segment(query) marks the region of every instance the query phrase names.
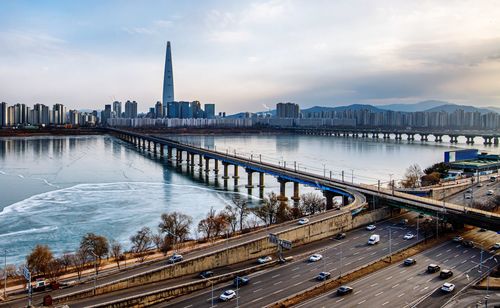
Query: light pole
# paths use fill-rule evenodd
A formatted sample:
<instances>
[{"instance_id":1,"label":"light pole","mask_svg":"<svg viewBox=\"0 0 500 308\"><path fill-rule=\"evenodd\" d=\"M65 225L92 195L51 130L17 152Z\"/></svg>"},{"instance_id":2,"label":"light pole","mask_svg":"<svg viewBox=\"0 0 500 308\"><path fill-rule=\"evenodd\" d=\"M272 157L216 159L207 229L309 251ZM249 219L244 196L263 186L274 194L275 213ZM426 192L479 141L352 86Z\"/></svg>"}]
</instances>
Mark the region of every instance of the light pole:
<instances>
[{"instance_id":1,"label":"light pole","mask_svg":"<svg viewBox=\"0 0 500 308\"><path fill-rule=\"evenodd\" d=\"M214 293L213 284L213 280L211 280L211 307L215 306L214 305Z\"/></svg>"},{"instance_id":2,"label":"light pole","mask_svg":"<svg viewBox=\"0 0 500 308\"><path fill-rule=\"evenodd\" d=\"M392 262L392 229L389 225L388 230L389 228L389 252L390 262Z\"/></svg>"},{"instance_id":3,"label":"light pole","mask_svg":"<svg viewBox=\"0 0 500 308\"><path fill-rule=\"evenodd\" d=\"M239 276L237 276L236 279L236 295L237 303L236 307L238 308L239 306Z\"/></svg>"},{"instance_id":4,"label":"light pole","mask_svg":"<svg viewBox=\"0 0 500 308\"><path fill-rule=\"evenodd\" d=\"M94 268L95 267L94 284L93 292L94 296L96 295L96 291L97 275L98 275L97 268L97 255L92 251L90 251L93 256L94 254L95 260L95 264Z\"/></svg>"},{"instance_id":5,"label":"light pole","mask_svg":"<svg viewBox=\"0 0 500 308\"><path fill-rule=\"evenodd\" d=\"M417 243L419 239L419 219L420 213L417 217L417 226L416 231Z\"/></svg>"},{"instance_id":6,"label":"light pole","mask_svg":"<svg viewBox=\"0 0 500 308\"><path fill-rule=\"evenodd\" d=\"M351 179L352 184L354 184L354 169L351 169L352 172L351 175L352 178Z\"/></svg>"},{"instance_id":7,"label":"light pole","mask_svg":"<svg viewBox=\"0 0 500 308\"><path fill-rule=\"evenodd\" d=\"M7 300L7 294L6 290L7 284L7 263L6 259L7 255L7 249L5 249L4 252L4 299Z\"/></svg>"},{"instance_id":8,"label":"light pole","mask_svg":"<svg viewBox=\"0 0 500 308\"><path fill-rule=\"evenodd\" d=\"M327 165L323 164L323 176L325 179L326 175L326 166Z\"/></svg>"}]
</instances>

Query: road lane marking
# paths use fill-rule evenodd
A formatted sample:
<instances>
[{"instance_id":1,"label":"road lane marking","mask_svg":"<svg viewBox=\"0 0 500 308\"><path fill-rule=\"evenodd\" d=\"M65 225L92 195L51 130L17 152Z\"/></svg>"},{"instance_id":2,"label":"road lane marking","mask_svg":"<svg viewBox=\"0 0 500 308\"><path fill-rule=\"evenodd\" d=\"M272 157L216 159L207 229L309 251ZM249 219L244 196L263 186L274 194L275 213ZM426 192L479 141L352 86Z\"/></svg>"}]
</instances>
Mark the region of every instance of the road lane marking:
<instances>
[{"instance_id":1,"label":"road lane marking","mask_svg":"<svg viewBox=\"0 0 500 308\"><path fill-rule=\"evenodd\" d=\"M255 290L252 292L254 293L258 292L264 289L260 288Z\"/></svg>"},{"instance_id":2,"label":"road lane marking","mask_svg":"<svg viewBox=\"0 0 500 308\"><path fill-rule=\"evenodd\" d=\"M359 254L359 252L355 252L355 253L352 254L355 255Z\"/></svg>"},{"instance_id":3,"label":"road lane marking","mask_svg":"<svg viewBox=\"0 0 500 308\"><path fill-rule=\"evenodd\" d=\"M187 308L192 307L192 303L191 305L188 305L183 308Z\"/></svg>"},{"instance_id":4,"label":"road lane marking","mask_svg":"<svg viewBox=\"0 0 500 308\"><path fill-rule=\"evenodd\" d=\"M277 285L282 283L282 281L279 281L275 283L272 285Z\"/></svg>"},{"instance_id":5,"label":"road lane marking","mask_svg":"<svg viewBox=\"0 0 500 308\"><path fill-rule=\"evenodd\" d=\"M443 254L441 253L440 253L435 256L438 257L439 257Z\"/></svg>"},{"instance_id":6,"label":"road lane marking","mask_svg":"<svg viewBox=\"0 0 500 308\"><path fill-rule=\"evenodd\" d=\"M260 297L258 298L257 298L251 301L251 303L262 300L263 298L264 297Z\"/></svg>"},{"instance_id":7,"label":"road lane marking","mask_svg":"<svg viewBox=\"0 0 500 308\"><path fill-rule=\"evenodd\" d=\"M353 294L357 294L361 293L361 291L357 291Z\"/></svg>"},{"instance_id":8,"label":"road lane marking","mask_svg":"<svg viewBox=\"0 0 500 308\"><path fill-rule=\"evenodd\" d=\"M445 259L447 260L443 261L443 263L447 263L449 260L450 259Z\"/></svg>"},{"instance_id":9,"label":"road lane marking","mask_svg":"<svg viewBox=\"0 0 500 308\"><path fill-rule=\"evenodd\" d=\"M336 301L338 303L344 300L346 298L342 298Z\"/></svg>"},{"instance_id":10,"label":"road lane marking","mask_svg":"<svg viewBox=\"0 0 500 308\"><path fill-rule=\"evenodd\" d=\"M421 290L421 292L426 290L430 287L427 286Z\"/></svg>"},{"instance_id":11,"label":"road lane marking","mask_svg":"<svg viewBox=\"0 0 500 308\"><path fill-rule=\"evenodd\" d=\"M455 257L453 258L457 258L459 255L459 254L457 254L453 256Z\"/></svg>"},{"instance_id":12,"label":"road lane marking","mask_svg":"<svg viewBox=\"0 0 500 308\"><path fill-rule=\"evenodd\" d=\"M430 282L433 278L431 278L426 281L426 282Z\"/></svg>"},{"instance_id":13,"label":"road lane marking","mask_svg":"<svg viewBox=\"0 0 500 308\"><path fill-rule=\"evenodd\" d=\"M298 267L296 267L291 270L293 271L295 271L301 268Z\"/></svg>"},{"instance_id":14,"label":"road lane marking","mask_svg":"<svg viewBox=\"0 0 500 308\"><path fill-rule=\"evenodd\" d=\"M285 289L281 289L279 290L278 290L272 293L273 294L277 294L283 291Z\"/></svg>"},{"instance_id":15,"label":"road lane marking","mask_svg":"<svg viewBox=\"0 0 500 308\"><path fill-rule=\"evenodd\" d=\"M467 262L467 260L464 260L460 263L463 264Z\"/></svg>"},{"instance_id":16,"label":"road lane marking","mask_svg":"<svg viewBox=\"0 0 500 308\"><path fill-rule=\"evenodd\" d=\"M373 287L379 284L377 283L373 283L375 284L370 285L370 287Z\"/></svg>"},{"instance_id":17,"label":"road lane marking","mask_svg":"<svg viewBox=\"0 0 500 308\"><path fill-rule=\"evenodd\" d=\"M396 284L390 288L394 288L400 285L398 284L400 283Z\"/></svg>"},{"instance_id":18,"label":"road lane marking","mask_svg":"<svg viewBox=\"0 0 500 308\"><path fill-rule=\"evenodd\" d=\"M452 249L448 249L447 251L446 249L446 252L450 252L451 250Z\"/></svg>"},{"instance_id":19,"label":"road lane marking","mask_svg":"<svg viewBox=\"0 0 500 308\"><path fill-rule=\"evenodd\" d=\"M281 275L279 274L277 274L271 277L273 279Z\"/></svg>"},{"instance_id":20,"label":"road lane marking","mask_svg":"<svg viewBox=\"0 0 500 308\"><path fill-rule=\"evenodd\" d=\"M404 270L400 271L401 274L407 271L405 268Z\"/></svg>"},{"instance_id":21,"label":"road lane marking","mask_svg":"<svg viewBox=\"0 0 500 308\"><path fill-rule=\"evenodd\" d=\"M386 247L381 250L387 250L389 248Z\"/></svg>"},{"instance_id":22,"label":"road lane marking","mask_svg":"<svg viewBox=\"0 0 500 308\"><path fill-rule=\"evenodd\" d=\"M364 303L365 301L366 303L366 300L363 300L357 304L360 305Z\"/></svg>"},{"instance_id":23,"label":"road lane marking","mask_svg":"<svg viewBox=\"0 0 500 308\"><path fill-rule=\"evenodd\" d=\"M254 285L257 284L261 283L262 281L259 280L259 281L254 282Z\"/></svg>"},{"instance_id":24,"label":"road lane marking","mask_svg":"<svg viewBox=\"0 0 500 308\"><path fill-rule=\"evenodd\" d=\"M294 286L297 286L303 283L305 281L300 281L302 282L295 283Z\"/></svg>"},{"instance_id":25,"label":"road lane marking","mask_svg":"<svg viewBox=\"0 0 500 308\"><path fill-rule=\"evenodd\" d=\"M384 306L390 302L388 301L384 303L381 305Z\"/></svg>"},{"instance_id":26,"label":"road lane marking","mask_svg":"<svg viewBox=\"0 0 500 308\"><path fill-rule=\"evenodd\" d=\"M362 257L358 258L358 261L360 261L364 259L366 257Z\"/></svg>"},{"instance_id":27,"label":"road lane marking","mask_svg":"<svg viewBox=\"0 0 500 308\"><path fill-rule=\"evenodd\" d=\"M293 279L297 278L301 276L302 275L298 274L292 277L292 279Z\"/></svg>"},{"instance_id":28,"label":"road lane marking","mask_svg":"<svg viewBox=\"0 0 500 308\"><path fill-rule=\"evenodd\" d=\"M378 252L374 252L369 255L374 255Z\"/></svg>"},{"instance_id":29,"label":"road lane marking","mask_svg":"<svg viewBox=\"0 0 500 308\"><path fill-rule=\"evenodd\" d=\"M381 292L380 292L376 294L375 293L375 297L376 297L384 293L382 290Z\"/></svg>"},{"instance_id":30,"label":"road lane marking","mask_svg":"<svg viewBox=\"0 0 500 308\"><path fill-rule=\"evenodd\" d=\"M404 293L400 293L402 294L398 295L398 298L404 296L406 294Z\"/></svg>"},{"instance_id":31,"label":"road lane marking","mask_svg":"<svg viewBox=\"0 0 500 308\"><path fill-rule=\"evenodd\" d=\"M388 280L392 279L392 276L390 276L385 279Z\"/></svg>"}]
</instances>

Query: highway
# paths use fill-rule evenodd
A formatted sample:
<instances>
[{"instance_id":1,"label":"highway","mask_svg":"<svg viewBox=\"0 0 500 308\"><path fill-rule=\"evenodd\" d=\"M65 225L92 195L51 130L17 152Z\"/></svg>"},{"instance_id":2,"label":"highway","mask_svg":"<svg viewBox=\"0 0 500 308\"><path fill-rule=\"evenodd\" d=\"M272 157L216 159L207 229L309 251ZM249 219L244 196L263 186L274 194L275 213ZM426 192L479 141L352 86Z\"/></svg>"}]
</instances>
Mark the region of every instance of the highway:
<instances>
[{"instance_id":1,"label":"highway","mask_svg":"<svg viewBox=\"0 0 500 308\"><path fill-rule=\"evenodd\" d=\"M347 284L354 288L354 293L343 296L338 296L335 291L326 293L313 299L300 304L295 307L331 307L335 306L350 307L362 307L368 305L375 307L410 307L418 303L417 307L439 307L452 297L453 293L449 294L442 293L439 289L445 281L451 282L457 285L455 292L465 287L481 275L478 271L481 260L481 250L477 248L465 248L459 243L448 241L412 257L418 262L412 266L403 266L402 263L395 264ZM453 277L446 279L439 278L439 273L430 274L426 272L427 266L432 263L440 265L442 269L449 269L453 270ZM490 253L483 252L483 270L496 264Z\"/></svg>"},{"instance_id":2,"label":"highway","mask_svg":"<svg viewBox=\"0 0 500 308\"><path fill-rule=\"evenodd\" d=\"M283 224L273 226L256 231L224 241L219 242L199 249L184 253L182 254L186 260L210 253L246 242L268 236L269 233L278 233L296 227L297 221L291 221ZM148 272L157 270L167 266L178 266L165 264L168 256L164 260L151 262L134 267L126 270L113 273L107 273L107 276L98 279L97 286L103 285L112 282ZM93 287L93 280L89 282L64 289L47 292L35 293L33 294L34 303L40 303L45 295L49 294L54 297L94 288ZM347 208L342 210L333 210L310 216L309 215L310 222L317 221L329 216L334 215L343 211L348 211ZM0 303L0 307L18 307L26 303L26 297ZM189 281L192 281L192 277L181 277L171 280L166 284L171 285L178 284ZM233 267L228 267L227 271Z\"/></svg>"},{"instance_id":3,"label":"highway","mask_svg":"<svg viewBox=\"0 0 500 308\"><path fill-rule=\"evenodd\" d=\"M331 240L326 246L295 259L292 262L250 275L251 281L249 285L243 287L238 290L238 304L243 307L261 307L320 283L314 279L322 271L330 271L334 277L378 259L389 253L389 230L392 230L392 251L415 244L416 239L404 241L403 236L410 231L417 233L412 226L403 226L396 223L402 218L397 218L392 220L379 223L375 231L368 231L363 228L350 231L344 240ZM210 307L212 302L211 289L206 289L154 306L158 307ZM224 290L235 289L231 284L226 283L214 288L214 301L217 307L233 307L236 301L224 303L218 301L218 297ZM381 238L379 245L369 246L366 242L371 234L379 234ZM316 262L307 262L308 257L313 253L319 253L323 255L323 260Z\"/></svg>"},{"instance_id":4,"label":"highway","mask_svg":"<svg viewBox=\"0 0 500 308\"><path fill-rule=\"evenodd\" d=\"M482 187L479 187L478 184L474 184L471 189L472 191L472 199L467 199L465 198L468 193L467 190L458 193L445 199L446 201L451 202L455 204L464 204L470 207L473 202L477 202L484 203L492 200L495 196L500 194L500 186L499 182L482 181ZM490 195L487 194L488 190L493 190L494 194Z\"/></svg>"}]
</instances>

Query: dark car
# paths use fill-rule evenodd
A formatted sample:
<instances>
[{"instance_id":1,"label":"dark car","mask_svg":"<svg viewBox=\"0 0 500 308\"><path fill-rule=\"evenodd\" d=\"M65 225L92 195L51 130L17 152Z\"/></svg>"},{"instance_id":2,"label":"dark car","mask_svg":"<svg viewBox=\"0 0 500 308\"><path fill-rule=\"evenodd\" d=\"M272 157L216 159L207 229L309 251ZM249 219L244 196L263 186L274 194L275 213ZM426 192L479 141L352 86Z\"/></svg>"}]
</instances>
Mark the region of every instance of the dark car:
<instances>
[{"instance_id":1,"label":"dark car","mask_svg":"<svg viewBox=\"0 0 500 308\"><path fill-rule=\"evenodd\" d=\"M465 247L470 247L470 248L474 247L474 243L472 241L468 240L464 241L463 240L462 245Z\"/></svg>"},{"instance_id":2,"label":"dark car","mask_svg":"<svg viewBox=\"0 0 500 308\"><path fill-rule=\"evenodd\" d=\"M348 286L342 286L337 289L337 294L340 295L345 295L353 292L353 288Z\"/></svg>"},{"instance_id":3,"label":"dark car","mask_svg":"<svg viewBox=\"0 0 500 308\"><path fill-rule=\"evenodd\" d=\"M340 233L336 235L335 238L335 239L340 240L346 238L346 233Z\"/></svg>"},{"instance_id":4,"label":"dark car","mask_svg":"<svg viewBox=\"0 0 500 308\"><path fill-rule=\"evenodd\" d=\"M233 284L234 286L238 287L246 285L250 282L250 278L247 276L239 276L234 279Z\"/></svg>"},{"instance_id":5,"label":"dark car","mask_svg":"<svg viewBox=\"0 0 500 308\"><path fill-rule=\"evenodd\" d=\"M445 279L450 277L453 276L453 272L452 271L447 269L443 269L440 273L440 278L441 278Z\"/></svg>"},{"instance_id":6,"label":"dark car","mask_svg":"<svg viewBox=\"0 0 500 308\"><path fill-rule=\"evenodd\" d=\"M403 263L406 266L410 266L416 264L416 260L411 258L406 259Z\"/></svg>"},{"instance_id":7,"label":"dark car","mask_svg":"<svg viewBox=\"0 0 500 308\"><path fill-rule=\"evenodd\" d=\"M199 277L202 278L208 278L213 276L214 275L213 271L207 270L208 271L204 271L199 274Z\"/></svg>"},{"instance_id":8,"label":"dark car","mask_svg":"<svg viewBox=\"0 0 500 308\"><path fill-rule=\"evenodd\" d=\"M327 272L321 272L316 278L317 280L322 281L327 280L331 278L331 273Z\"/></svg>"},{"instance_id":9,"label":"dark car","mask_svg":"<svg viewBox=\"0 0 500 308\"><path fill-rule=\"evenodd\" d=\"M440 266L435 264L430 264L427 269L427 272L430 273L434 273L439 271L440 270Z\"/></svg>"},{"instance_id":10,"label":"dark car","mask_svg":"<svg viewBox=\"0 0 500 308\"><path fill-rule=\"evenodd\" d=\"M168 260L168 263L174 264L173 263L181 262L183 259L182 255L178 254L176 254L172 255Z\"/></svg>"}]
</instances>

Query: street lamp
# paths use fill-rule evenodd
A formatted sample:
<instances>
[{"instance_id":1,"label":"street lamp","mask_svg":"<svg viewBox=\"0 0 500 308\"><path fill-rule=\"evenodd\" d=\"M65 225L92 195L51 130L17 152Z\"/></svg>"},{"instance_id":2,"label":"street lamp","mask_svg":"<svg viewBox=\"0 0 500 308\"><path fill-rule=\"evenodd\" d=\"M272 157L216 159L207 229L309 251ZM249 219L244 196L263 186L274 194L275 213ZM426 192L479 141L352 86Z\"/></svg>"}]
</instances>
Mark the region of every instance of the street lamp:
<instances>
[{"instance_id":1,"label":"street lamp","mask_svg":"<svg viewBox=\"0 0 500 308\"><path fill-rule=\"evenodd\" d=\"M98 275L97 268L97 255L92 251L90 251L91 253L95 258L95 270L94 281L94 285L93 292L94 296L96 295L96 291L97 275Z\"/></svg>"},{"instance_id":2,"label":"street lamp","mask_svg":"<svg viewBox=\"0 0 500 308\"><path fill-rule=\"evenodd\" d=\"M7 263L6 259L7 255L7 249L5 249L4 252L4 299L7 300L7 294L6 290L7 284Z\"/></svg>"}]
</instances>

